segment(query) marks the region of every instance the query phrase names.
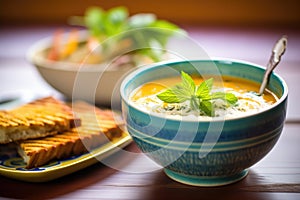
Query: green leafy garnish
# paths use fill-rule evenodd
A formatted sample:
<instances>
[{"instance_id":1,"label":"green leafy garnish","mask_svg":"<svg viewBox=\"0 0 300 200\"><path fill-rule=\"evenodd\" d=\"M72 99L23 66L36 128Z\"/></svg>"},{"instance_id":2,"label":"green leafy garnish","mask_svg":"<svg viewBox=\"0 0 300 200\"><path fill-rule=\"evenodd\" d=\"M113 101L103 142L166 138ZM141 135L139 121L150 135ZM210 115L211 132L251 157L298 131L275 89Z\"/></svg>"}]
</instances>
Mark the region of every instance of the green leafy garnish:
<instances>
[{"instance_id":1,"label":"green leafy garnish","mask_svg":"<svg viewBox=\"0 0 300 200\"><path fill-rule=\"evenodd\" d=\"M117 38L113 45L120 48L120 41L125 40L130 40L130 45L129 50L136 49L135 51L140 54L150 57L153 61L160 61L162 58L162 49L165 49L167 43L170 37L177 32L186 33L184 31L174 24L164 20L158 20L154 14L150 13L141 13L130 16L128 11L124 6L112 8L106 11L99 7L91 7L87 9L83 17L79 16L73 16L70 21L73 25L81 25L87 27L92 36L98 39L100 43L109 38L115 36ZM106 49L105 52L112 53L107 50Z\"/></svg>"},{"instance_id":2,"label":"green leafy garnish","mask_svg":"<svg viewBox=\"0 0 300 200\"><path fill-rule=\"evenodd\" d=\"M157 97L161 100L167 103L181 103L186 101L190 101L190 105L191 109L195 110L199 110L209 116L214 116L214 108L212 100L218 99L222 99L231 104L235 104L238 100L234 94L230 93L220 92L216 92L212 93L213 82L213 78L204 81L197 87L195 83L192 78L188 74L181 70L181 83L178 84L158 94Z\"/></svg>"}]
</instances>

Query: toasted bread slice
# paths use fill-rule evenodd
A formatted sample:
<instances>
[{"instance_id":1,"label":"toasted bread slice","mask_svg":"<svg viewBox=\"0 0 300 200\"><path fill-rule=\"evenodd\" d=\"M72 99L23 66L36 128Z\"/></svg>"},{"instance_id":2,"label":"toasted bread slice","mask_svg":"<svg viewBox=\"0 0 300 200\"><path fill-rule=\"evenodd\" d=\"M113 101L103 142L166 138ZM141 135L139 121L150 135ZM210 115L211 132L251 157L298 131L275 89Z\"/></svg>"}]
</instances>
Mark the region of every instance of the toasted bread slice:
<instances>
[{"instance_id":1,"label":"toasted bread slice","mask_svg":"<svg viewBox=\"0 0 300 200\"><path fill-rule=\"evenodd\" d=\"M80 127L74 128L70 131L68 131L55 135L37 139L32 139L19 142L18 147L18 152L23 158L27 165L26 168L38 167L46 164L53 159L60 159L82 154L109 141L114 138L122 135L122 131L119 127L122 125L122 121L118 120L117 123L114 119L113 112L110 110L102 110L83 102L80 102L73 104L73 110L77 116L81 118L82 125Z\"/></svg>"},{"instance_id":2,"label":"toasted bread slice","mask_svg":"<svg viewBox=\"0 0 300 200\"><path fill-rule=\"evenodd\" d=\"M80 125L80 118L75 118L73 112L69 106L62 102L52 97L47 97L32 102L10 111L0 111L0 144L10 143L9 142L29 139L43 137L56 134L59 132L67 131L76 126Z\"/></svg>"}]
</instances>

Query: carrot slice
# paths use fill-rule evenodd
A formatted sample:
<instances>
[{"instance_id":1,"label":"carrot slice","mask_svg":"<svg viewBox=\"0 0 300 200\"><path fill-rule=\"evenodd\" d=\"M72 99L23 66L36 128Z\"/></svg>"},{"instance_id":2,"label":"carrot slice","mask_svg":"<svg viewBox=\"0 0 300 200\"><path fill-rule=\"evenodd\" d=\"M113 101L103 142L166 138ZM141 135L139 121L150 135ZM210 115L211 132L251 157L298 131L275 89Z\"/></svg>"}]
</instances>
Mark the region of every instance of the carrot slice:
<instances>
[{"instance_id":1,"label":"carrot slice","mask_svg":"<svg viewBox=\"0 0 300 200\"><path fill-rule=\"evenodd\" d=\"M78 31L77 29L73 29L70 33L69 35L68 42L65 44L63 49L60 55L60 59L63 59L69 56L70 55L77 49L78 45L78 40L79 36L78 35Z\"/></svg>"},{"instance_id":2,"label":"carrot slice","mask_svg":"<svg viewBox=\"0 0 300 200\"><path fill-rule=\"evenodd\" d=\"M55 60L59 60L59 53L61 40L63 31L60 29L58 30L54 33L54 35L51 48L49 50L47 57L47 59L57 61Z\"/></svg>"}]
</instances>

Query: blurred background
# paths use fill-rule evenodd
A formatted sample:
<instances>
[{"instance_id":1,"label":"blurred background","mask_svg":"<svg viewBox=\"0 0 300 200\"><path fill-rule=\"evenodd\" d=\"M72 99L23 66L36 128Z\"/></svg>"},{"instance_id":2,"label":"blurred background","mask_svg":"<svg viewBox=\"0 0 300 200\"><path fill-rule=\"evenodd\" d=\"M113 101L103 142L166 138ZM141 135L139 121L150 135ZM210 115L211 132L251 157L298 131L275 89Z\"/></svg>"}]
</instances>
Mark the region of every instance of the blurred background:
<instances>
[{"instance_id":1,"label":"blurred background","mask_svg":"<svg viewBox=\"0 0 300 200\"><path fill-rule=\"evenodd\" d=\"M85 9L92 5L100 6L106 9L113 7L122 5L127 7L131 14L143 12L148 12L155 13L160 18L166 19L178 24L185 25L208 26L227 26L281 28L289 28L298 29L300 25L299 1L295 0L229 0L225 1L221 0L176 0L150 1L132 0L128 1L114 0L105 1L103 0L53 0L49 1L31 0L22 1L18 0L1 0L0 11L0 20L1 24L11 25L50 24L67 24L68 17L72 15L83 15Z\"/></svg>"},{"instance_id":2,"label":"blurred background","mask_svg":"<svg viewBox=\"0 0 300 200\"><path fill-rule=\"evenodd\" d=\"M225 57L245 60L265 66L269 59L273 45L282 35L288 35L288 47L280 65L275 71L281 74L287 80L288 85L295 86L290 88L291 96L289 107L297 106L300 95L298 89L300 72L299 68L300 62L300 8L298 0L216 0L165 0L161 1L149 0L130 0L126 1L116 0L51 0L46 1L36 0L0 0L0 92L12 90L25 90L25 93L39 93L52 94L57 92L39 75L36 69L26 58L27 51L33 44L43 38L52 36L58 28L62 28L66 31L70 29L69 20L70 16L83 16L87 8L94 6L99 6L105 10L119 6L125 6L131 15L138 13L155 13L159 19L167 20L186 30L189 36L203 48L209 56ZM293 120L298 120L300 113L297 109L289 109L288 119ZM176 46L186 49L186 52L194 52L188 45L176 42Z\"/></svg>"}]
</instances>

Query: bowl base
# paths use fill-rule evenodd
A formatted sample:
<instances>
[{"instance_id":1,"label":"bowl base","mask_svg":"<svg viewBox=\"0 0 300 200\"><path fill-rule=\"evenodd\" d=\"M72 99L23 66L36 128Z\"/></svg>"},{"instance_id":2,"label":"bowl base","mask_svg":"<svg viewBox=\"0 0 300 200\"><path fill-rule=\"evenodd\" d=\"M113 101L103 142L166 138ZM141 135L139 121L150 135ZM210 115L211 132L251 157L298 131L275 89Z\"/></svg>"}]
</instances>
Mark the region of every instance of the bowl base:
<instances>
[{"instance_id":1,"label":"bowl base","mask_svg":"<svg viewBox=\"0 0 300 200\"><path fill-rule=\"evenodd\" d=\"M211 187L227 185L239 181L247 176L248 172L248 169L244 170L240 173L229 176L225 176L219 177L218 176L210 177L204 176L206 177L194 176L186 175L175 172L165 168L164 171L167 176L176 181L185 184L194 186Z\"/></svg>"}]
</instances>

